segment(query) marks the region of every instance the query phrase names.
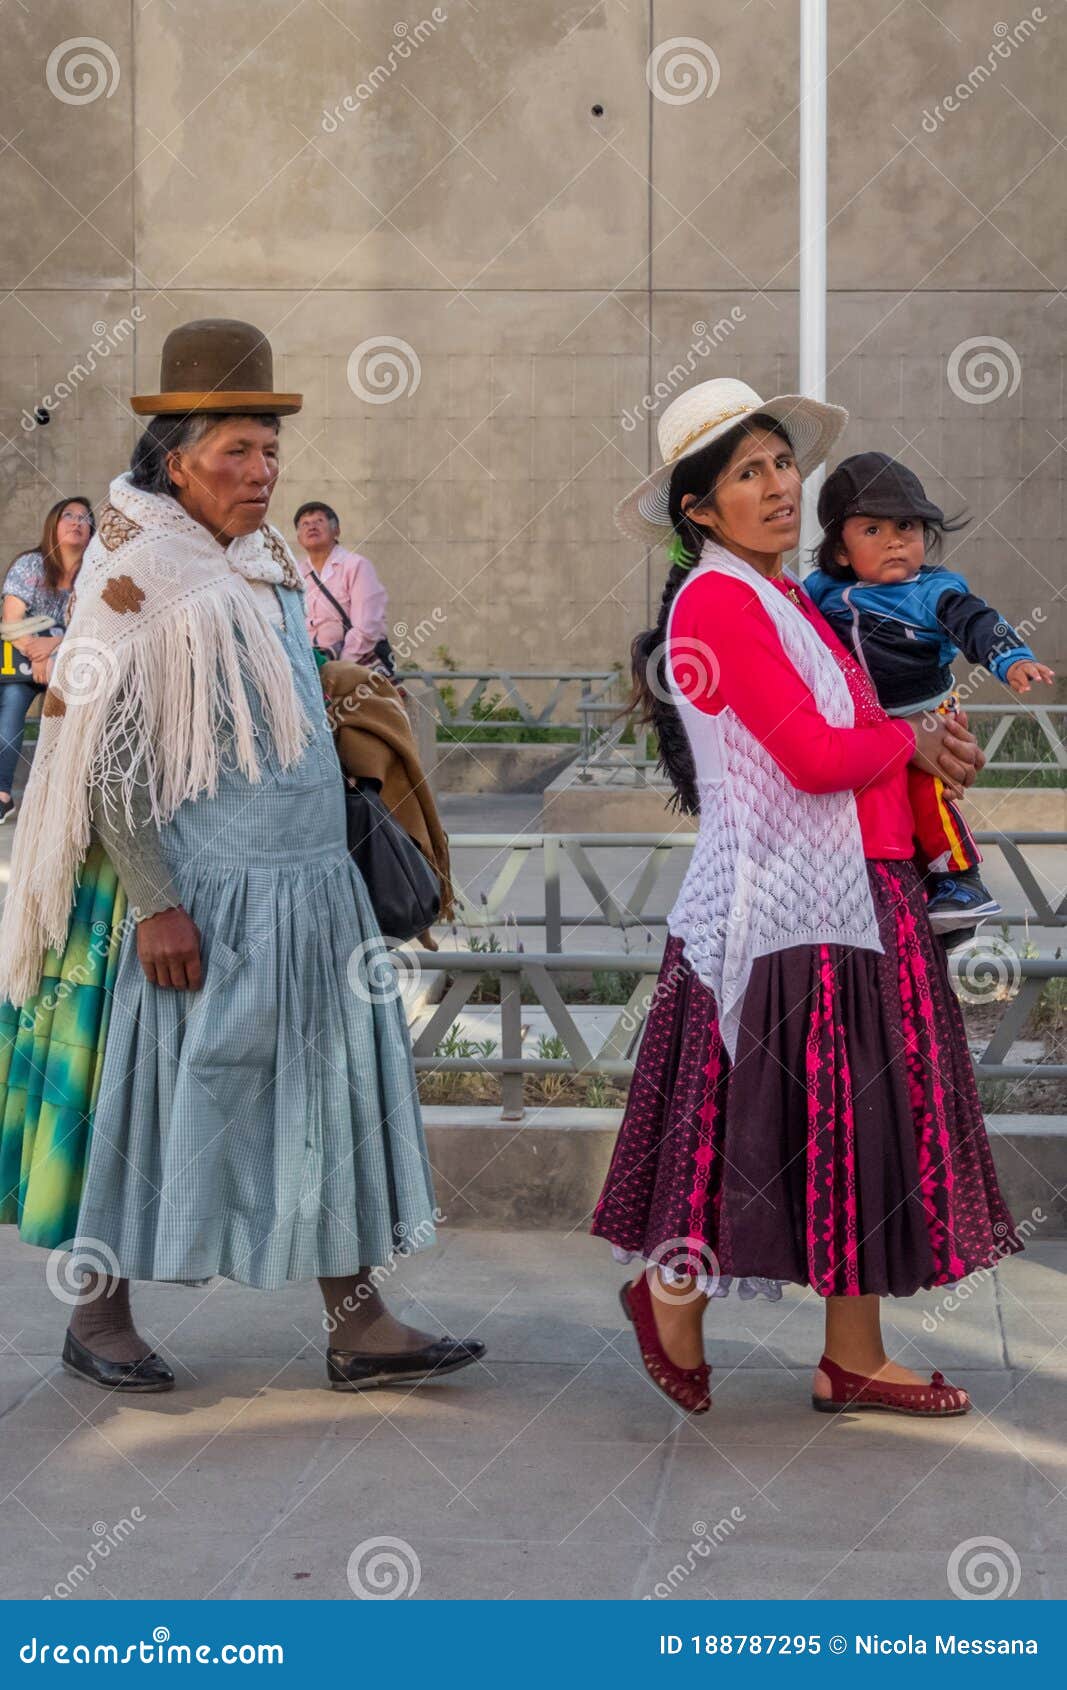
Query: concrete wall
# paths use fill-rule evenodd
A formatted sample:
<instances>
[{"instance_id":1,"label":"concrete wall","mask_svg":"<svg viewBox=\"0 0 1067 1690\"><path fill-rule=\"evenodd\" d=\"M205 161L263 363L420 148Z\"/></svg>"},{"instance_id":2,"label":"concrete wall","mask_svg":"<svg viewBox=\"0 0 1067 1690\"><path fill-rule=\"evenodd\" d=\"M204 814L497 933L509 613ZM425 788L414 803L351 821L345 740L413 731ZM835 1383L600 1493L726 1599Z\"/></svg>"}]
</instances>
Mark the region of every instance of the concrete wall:
<instances>
[{"instance_id":1,"label":"concrete wall","mask_svg":"<svg viewBox=\"0 0 1067 1690\"><path fill-rule=\"evenodd\" d=\"M601 664L620 656L658 595L664 564L614 535L611 505L655 460L645 398L681 362L689 379L736 372L764 392L796 384L798 0L714 5L547 0L413 9L404 22L381 0L184 0L178 5L122 0L46 0L5 11L4 198L0 548L32 541L47 504L74 489L99 499L135 438L125 396L156 389L158 346L175 323L216 312L250 318L272 334L280 386L305 392L305 410L284 426L286 468L274 515L285 528L297 501L319 493L343 513L345 538L374 557L392 592L392 618L412 628L435 607L445 616L415 655L442 641L462 663ZM1039 653L1064 665L1063 471L1064 193L1060 144L1067 24L1056 0L1029 12L991 0L831 0L830 395L853 413L844 449L876 445L906 457L947 505L974 515L955 560L1011 618L1037 617ZM963 341L991 338L1006 380L973 392L948 366ZM85 358L94 339L108 349L56 404L49 427L25 432L19 419ZM385 337L406 343L388 401L355 348ZM648 84L649 53L679 38L693 39L695 85L673 79L671 48ZM86 35L100 43L80 70L63 44Z\"/></svg>"}]
</instances>

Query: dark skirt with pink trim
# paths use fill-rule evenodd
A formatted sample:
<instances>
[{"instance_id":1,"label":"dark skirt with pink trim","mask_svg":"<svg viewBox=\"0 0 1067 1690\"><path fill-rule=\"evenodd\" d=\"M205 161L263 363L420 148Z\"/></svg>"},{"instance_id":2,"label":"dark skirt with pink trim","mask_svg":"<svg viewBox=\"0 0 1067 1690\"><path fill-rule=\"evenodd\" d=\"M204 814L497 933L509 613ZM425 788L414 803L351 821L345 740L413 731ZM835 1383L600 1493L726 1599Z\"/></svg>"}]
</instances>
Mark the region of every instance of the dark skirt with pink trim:
<instances>
[{"instance_id":1,"label":"dark skirt with pink trim","mask_svg":"<svg viewBox=\"0 0 1067 1690\"><path fill-rule=\"evenodd\" d=\"M949 979L944 949L928 925L921 882L913 861L868 861L869 878L884 954L834 945L790 948L755 962L745 996L735 1062L731 1063L720 1037L714 996L690 969L679 937L669 937L613 1157L591 1230L617 1248L678 1269L687 1255L701 1272L809 1285L821 1295L904 1295L954 1282L1022 1248L998 1185L958 1002Z\"/></svg>"}]
</instances>

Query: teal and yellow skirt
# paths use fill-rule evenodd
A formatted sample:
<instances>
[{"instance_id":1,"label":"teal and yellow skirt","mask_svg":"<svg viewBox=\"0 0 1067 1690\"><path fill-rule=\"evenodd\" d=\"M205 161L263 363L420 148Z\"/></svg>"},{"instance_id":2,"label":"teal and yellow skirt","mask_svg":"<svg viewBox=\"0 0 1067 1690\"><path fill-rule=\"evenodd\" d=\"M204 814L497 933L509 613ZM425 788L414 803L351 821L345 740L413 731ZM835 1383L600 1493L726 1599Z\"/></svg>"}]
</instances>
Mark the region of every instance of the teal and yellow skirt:
<instances>
[{"instance_id":1,"label":"teal and yellow skirt","mask_svg":"<svg viewBox=\"0 0 1067 1690\"><path fill-rule=\"evenodd\" d=\"M83 863L65 949L46 953L39 991L20 1008L0 999L0 1223L14 1223L25 1241L51 1248L70 1242L75 1234L127 904L115 872L99 843L94 843Z\"/></svg>"}]
</instances>

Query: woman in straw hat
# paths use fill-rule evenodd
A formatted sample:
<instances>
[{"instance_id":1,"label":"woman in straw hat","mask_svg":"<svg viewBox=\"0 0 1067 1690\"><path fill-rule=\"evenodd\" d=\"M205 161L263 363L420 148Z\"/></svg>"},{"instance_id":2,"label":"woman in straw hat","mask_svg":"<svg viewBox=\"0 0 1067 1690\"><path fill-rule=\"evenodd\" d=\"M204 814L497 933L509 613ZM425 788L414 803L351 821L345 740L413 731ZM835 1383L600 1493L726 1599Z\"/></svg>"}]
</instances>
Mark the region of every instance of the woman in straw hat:
<instances>
[{"instance_id":1,"label":"woman in straw hat","mask_svg":"<svg viewBox=\"0 0 1067 1690\"><path fill-rule=\"evenodd\" d=\"M802 480L823 460L847 419L845 411L791 394L764 401L742 382L721 379L696 385L669 405L658 426L662 465L622 502L616 515L623 533L646 542L667 541L672 560L656 625L633 641L634 703L657 731L661 761L682 811L699 816L698 837L683 885L668 918L668 941L615 1151L592 1228L623 1259L643 1259L621 1296L652 1380L683 1408L704 1413L711 1404L700 1330L709 1295L780 1296L783 1282L809 1286L825 1299L826 1336L811 1399L818 1410L879 1409L921 1416L966 1413L967 1393L889 1360L882 1343L879 1299L952 1283L1018 1248L993 1167L959 1006L927 917L913 847L906 769L911 762L940 775L952 795L972 783L982 758L962 719L888 719L864 671L839 642L782 560L799 542Z\"/></svg>"},{"instance_id":2,"label":"woman in straw hat","mask_svg":"<svg viewBox=\"0 0 1067 1690\"><path fill-rule=\"evenodd\" d=\"M380 1268L433 1238L435 1210L405 1018L367 890L347 851L343 783L305 625L299 571L267 512L279 469L279 418L301 409L300 395L274 392L270 343L248 323L211 319L173 330L163 347L161 393L133 398L133 410L153 418L134 450L131 472L115 479L79 579L77 602L44 702L42 732L18 832L0 935L0 990L23 1009L12 1068L37 1070L59 990L41 999L42 962L67 944L72 899L98 871L90 849L96 831L118 871L133 914L117 943L104 922L102 990L112 987L102 1060L89 1085L91 1138L74 1239L54 1234L79 1183L87 1113L27 1111L22 1132L5 1108L1 1152L31 1240L69 1246L85 1277L62 1352L66 1369L109 1389L156 1391L172 1388L175 1375L132 1325L129 1279L205 1284L216 1275L266 1290L317 1277L327 1306L327 1380L341 1390L405 1384L471 1364L485 1347L414 1331L391 1318L377 1291Z\"/></svg>"}]
</instances>

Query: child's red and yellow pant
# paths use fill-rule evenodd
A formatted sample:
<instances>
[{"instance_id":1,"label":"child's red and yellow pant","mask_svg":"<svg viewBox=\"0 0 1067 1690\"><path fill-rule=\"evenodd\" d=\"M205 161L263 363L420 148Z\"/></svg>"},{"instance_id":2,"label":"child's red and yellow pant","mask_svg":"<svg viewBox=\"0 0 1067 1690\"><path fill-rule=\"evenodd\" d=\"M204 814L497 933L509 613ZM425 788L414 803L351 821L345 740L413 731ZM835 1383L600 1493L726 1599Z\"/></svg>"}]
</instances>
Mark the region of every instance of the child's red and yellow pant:
<instances>
[{"instance_id":1,"label":"child's red and yellow pant","mask_svg":"<svg viewBox=\"0 0 1067 1690\"><path fill-rule=\"evenodd\" d=\"M916 842L930 872L943 873L974 868L982 861L982 855L957 803L946 797L942 780L910 765L908 771L909 800L912 808ZM944 715L957 712L959 701L958 694L952 692L937 708L937 713Z\"/></svg>"}]
</instances>

